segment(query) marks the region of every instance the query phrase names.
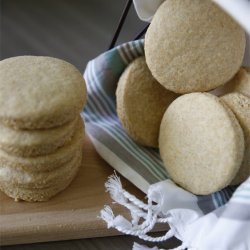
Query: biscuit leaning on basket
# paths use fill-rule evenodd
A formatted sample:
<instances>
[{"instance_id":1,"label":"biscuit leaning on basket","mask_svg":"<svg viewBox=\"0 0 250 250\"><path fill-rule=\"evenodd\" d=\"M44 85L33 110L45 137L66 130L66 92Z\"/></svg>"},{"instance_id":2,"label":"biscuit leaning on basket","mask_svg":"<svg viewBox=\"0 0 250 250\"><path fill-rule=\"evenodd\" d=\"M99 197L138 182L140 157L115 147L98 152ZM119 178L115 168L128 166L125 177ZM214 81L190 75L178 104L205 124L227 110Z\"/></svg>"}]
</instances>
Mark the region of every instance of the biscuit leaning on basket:
<instances>
[{"instance_id":1,"label":"biscuit leaning on basket","mask_svg":"<svg viewBox=\"0 0 250 250\"><path fill-rule=\"evenodd\" d=\"M240 168L236 176L231 183L232 184L234 185L239 184L247 179L250 175L250 98L242 94L235 92L225 95L220 98L233 112L238 120L242 128L244 133L245 143L245 151L243 160Z\"/></svg>"},{"instance_id":2,"label":"biscuit leaning on basket","mask_svg":"<svg viewBox=\"0 0 250 250\"><path fill-rule=\"evenodd\" d=\"M178 95L167 90L158 83L152 76L145 62L145 57L140 57L133 61L125 70L120 78L116 92L117 108L117 114L123 126L131 137L137 142L145 146L158 147L158 139L160 123L163 115L166 109L169 105Z\"/></svg>"},{"instance_id":3,"label":"biscuit leaning on basket","mask_svg":"<svg viewBox=\"0 0 250 250\"><path fill-rule=\"evenodd\" d=\"M0 141L0 189L8 195L16 200L39 201L44 201L49 199L67 187L75 177L81 165L84 130L84 123L80 116L80 112L85 104L87 96L85 82L80 72L72 65L62 60L50 57L34 56L21 56L3 60L0 63L0 127L2 135Z\"/></svg>"},{"instance_id":4,"label":"biscuit leaning on basket","mask_svg":"<svg viewBox=\"0 0 250 250\"><path fill-rule=\"evenodd\" d=\"M230 184L240 167L244 153L244 138L243 133L238 121L231 110L217 97L211 94L203 93L190 93L182 96L176 99L169 107L165 113L162 120L160 129L159 142L160 153L165 166L168 173L173 180L182 187L195 194L204 195L218 191Z\"/></svg>"},{"instance_id":5,"label":"biscuit leaning on basket","mask_svg":"<svg viewBox=\"0 0 250 250\"><path fill-rule=\"evenodd\" d=\"M246 41L244 30L229 16L215 4L209 0L165 0L156 12L145 36L145 51L146 61L150 70L155 78L164 86L168 89L177 93L186 93L211 90L223 84L231 79L240 68L244 54Z\"/></svg>"}]
</instances>

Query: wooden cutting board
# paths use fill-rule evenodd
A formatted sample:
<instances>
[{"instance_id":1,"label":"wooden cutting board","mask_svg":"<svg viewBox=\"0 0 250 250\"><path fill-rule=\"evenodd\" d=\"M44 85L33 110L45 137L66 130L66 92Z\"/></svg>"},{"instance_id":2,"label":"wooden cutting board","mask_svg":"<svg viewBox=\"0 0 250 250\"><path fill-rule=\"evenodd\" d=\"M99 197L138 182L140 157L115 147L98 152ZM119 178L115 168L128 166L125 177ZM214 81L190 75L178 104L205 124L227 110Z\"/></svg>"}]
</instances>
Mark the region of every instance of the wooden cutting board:
<instances>
[{"instance_id":1,"label":"wooden cutting board","mask_svg":"<svg viewBox=\"0 0 250 250\"><path fill-rule=\"evenodd\" d=\"M112 204L109 194L105 192L104 184L108 176L112 174L113 170L96 152L88 137L85 140L83 154L83 165L77 177L68 188L47 202L27 203L29 202L16 202L1 192L0 193L0 241L1 245L19 244L49 241L73 239L85 238L101 236L118 235L118 231L105 228L106 225L98 216L105 203L114 208L115 213L127 214L127 210L124 210L119 206ZM131 192L142 199L145 195L130 183L123 178L121 178L124 187Z\"/></svg>"}]
</instances>

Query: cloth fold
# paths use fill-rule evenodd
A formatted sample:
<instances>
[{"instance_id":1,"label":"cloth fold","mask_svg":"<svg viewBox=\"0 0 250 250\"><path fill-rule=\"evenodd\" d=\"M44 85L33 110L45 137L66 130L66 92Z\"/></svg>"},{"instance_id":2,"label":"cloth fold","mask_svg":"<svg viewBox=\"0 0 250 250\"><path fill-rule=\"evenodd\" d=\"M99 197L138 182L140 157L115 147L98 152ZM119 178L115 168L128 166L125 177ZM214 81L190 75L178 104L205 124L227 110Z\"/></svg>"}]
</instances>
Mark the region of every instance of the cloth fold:
<instances>
[{"instance_id":1,"label":"cloth fold","mask_svg":"<svg viewBox=\"0 0 250 250\"><path fill-rule=\"evenodd\" d=\"M133 0L133 1L137 14L141 20L148 22L151 22L152 19L154 14L158 8L161 4L161 3L165 1L166 0Z\"/></svg>"}]
</instances>

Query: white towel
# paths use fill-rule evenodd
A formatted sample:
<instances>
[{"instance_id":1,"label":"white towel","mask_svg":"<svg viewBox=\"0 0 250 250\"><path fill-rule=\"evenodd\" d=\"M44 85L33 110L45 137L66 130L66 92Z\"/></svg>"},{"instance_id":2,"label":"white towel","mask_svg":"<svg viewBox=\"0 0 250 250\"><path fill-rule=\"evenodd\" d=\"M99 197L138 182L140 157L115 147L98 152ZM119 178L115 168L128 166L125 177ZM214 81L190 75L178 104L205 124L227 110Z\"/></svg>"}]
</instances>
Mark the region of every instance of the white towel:
<instances>
[{"instance_id":1,"label":"white towel","mask_svg":"<svg viewBox=\"0 0 250 250\"><path fill-rule=\"evenodd\" d=\"M247 32L250 33L250 1L248 0L212 0L227 12L237 21L238 21ZM150 22L154 14L158 8L164 0L133 0L135 8L140 19L144 21Z\"/></svg>"},{"instance_id":2,"label":"white towel","mask_svg":"<svg viewBox=\"0 0 250 250\"><path fill-rule=\"evenodd\" d=\"M107 190L115 202L126 207L130 210L132 218L131 222L121 215L115 216L110 207L106 206L101 212L101 218L107 222L109 228L112 227L125 234L133 235L145 240L154 242L165 241L174 236L180 240L182 244L173 250L250 250L250 177L235 191L228 203L206 214L197 206L196 196L189 193L182 189L177 187L169 180L159 182L150 186L148 192L148 205L142 202L122 188L119 178L115 175L110 177L106 185ZM147 233L158 223L168 223L170 227L169 231L161 236L156 238L150 237ZM148 250L152 248L135 243L132 250ZM155 246L152 250L159 250ZM173 200L173 196L177 197ZM156 202L153 205L152 201Z\"/></svg>"}]
</instances>

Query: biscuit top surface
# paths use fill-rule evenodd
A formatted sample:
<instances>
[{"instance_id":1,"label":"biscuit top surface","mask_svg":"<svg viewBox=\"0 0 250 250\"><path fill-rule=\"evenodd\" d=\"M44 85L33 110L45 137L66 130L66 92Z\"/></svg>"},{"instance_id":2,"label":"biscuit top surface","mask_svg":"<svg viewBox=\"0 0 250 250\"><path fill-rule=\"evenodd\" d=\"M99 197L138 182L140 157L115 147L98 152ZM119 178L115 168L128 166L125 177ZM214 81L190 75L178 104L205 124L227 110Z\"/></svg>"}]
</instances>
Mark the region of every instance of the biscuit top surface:
<instances>
[{"instance_id":1,"label":"biscuit top surface","mask_svg":"<svg viewBox=\"0 0 250 250\"><path fill-rule=\"evenodd\" d=\"M73 119L81 110L86 101L86 86L81 74L74 66L62 60L50 57L34 56L19 56L0 61L0 122L12 126L20 128L47 128L63 124Z\"/></svg>"},{"instance_id":2,"label":"biscuit top surface","mask_svg":"<svg viewBox=\"0 0 250 250\"><path fill-rule=\"evenodd\" d=\"M154 77L163 85L168 89L178 93L187 93L201 91L208 91L228 81L238 71L243 59L245 48L245 34L243 29L228 15L210 0L166 0L159 8L154 16L145 36L145 53L147 63Z\"/></svg>"},{"instance_id":3,"label":"biscuit top surface","mask_svg":"<svg viewBox=\"0 0 250 250\"><path fill-rule=\"evenodd\" d=\"M244 148L244 139L242 130L232 111L228 108L216 97L210 94L200 93L192 93L177 98L169 107L164 115L161 125L159 141L161 155L168 171L173 180L188 190L196 194L208 194L220 190L231 182L239 168L243 158Z\"/></svg>"}]
</instances>

